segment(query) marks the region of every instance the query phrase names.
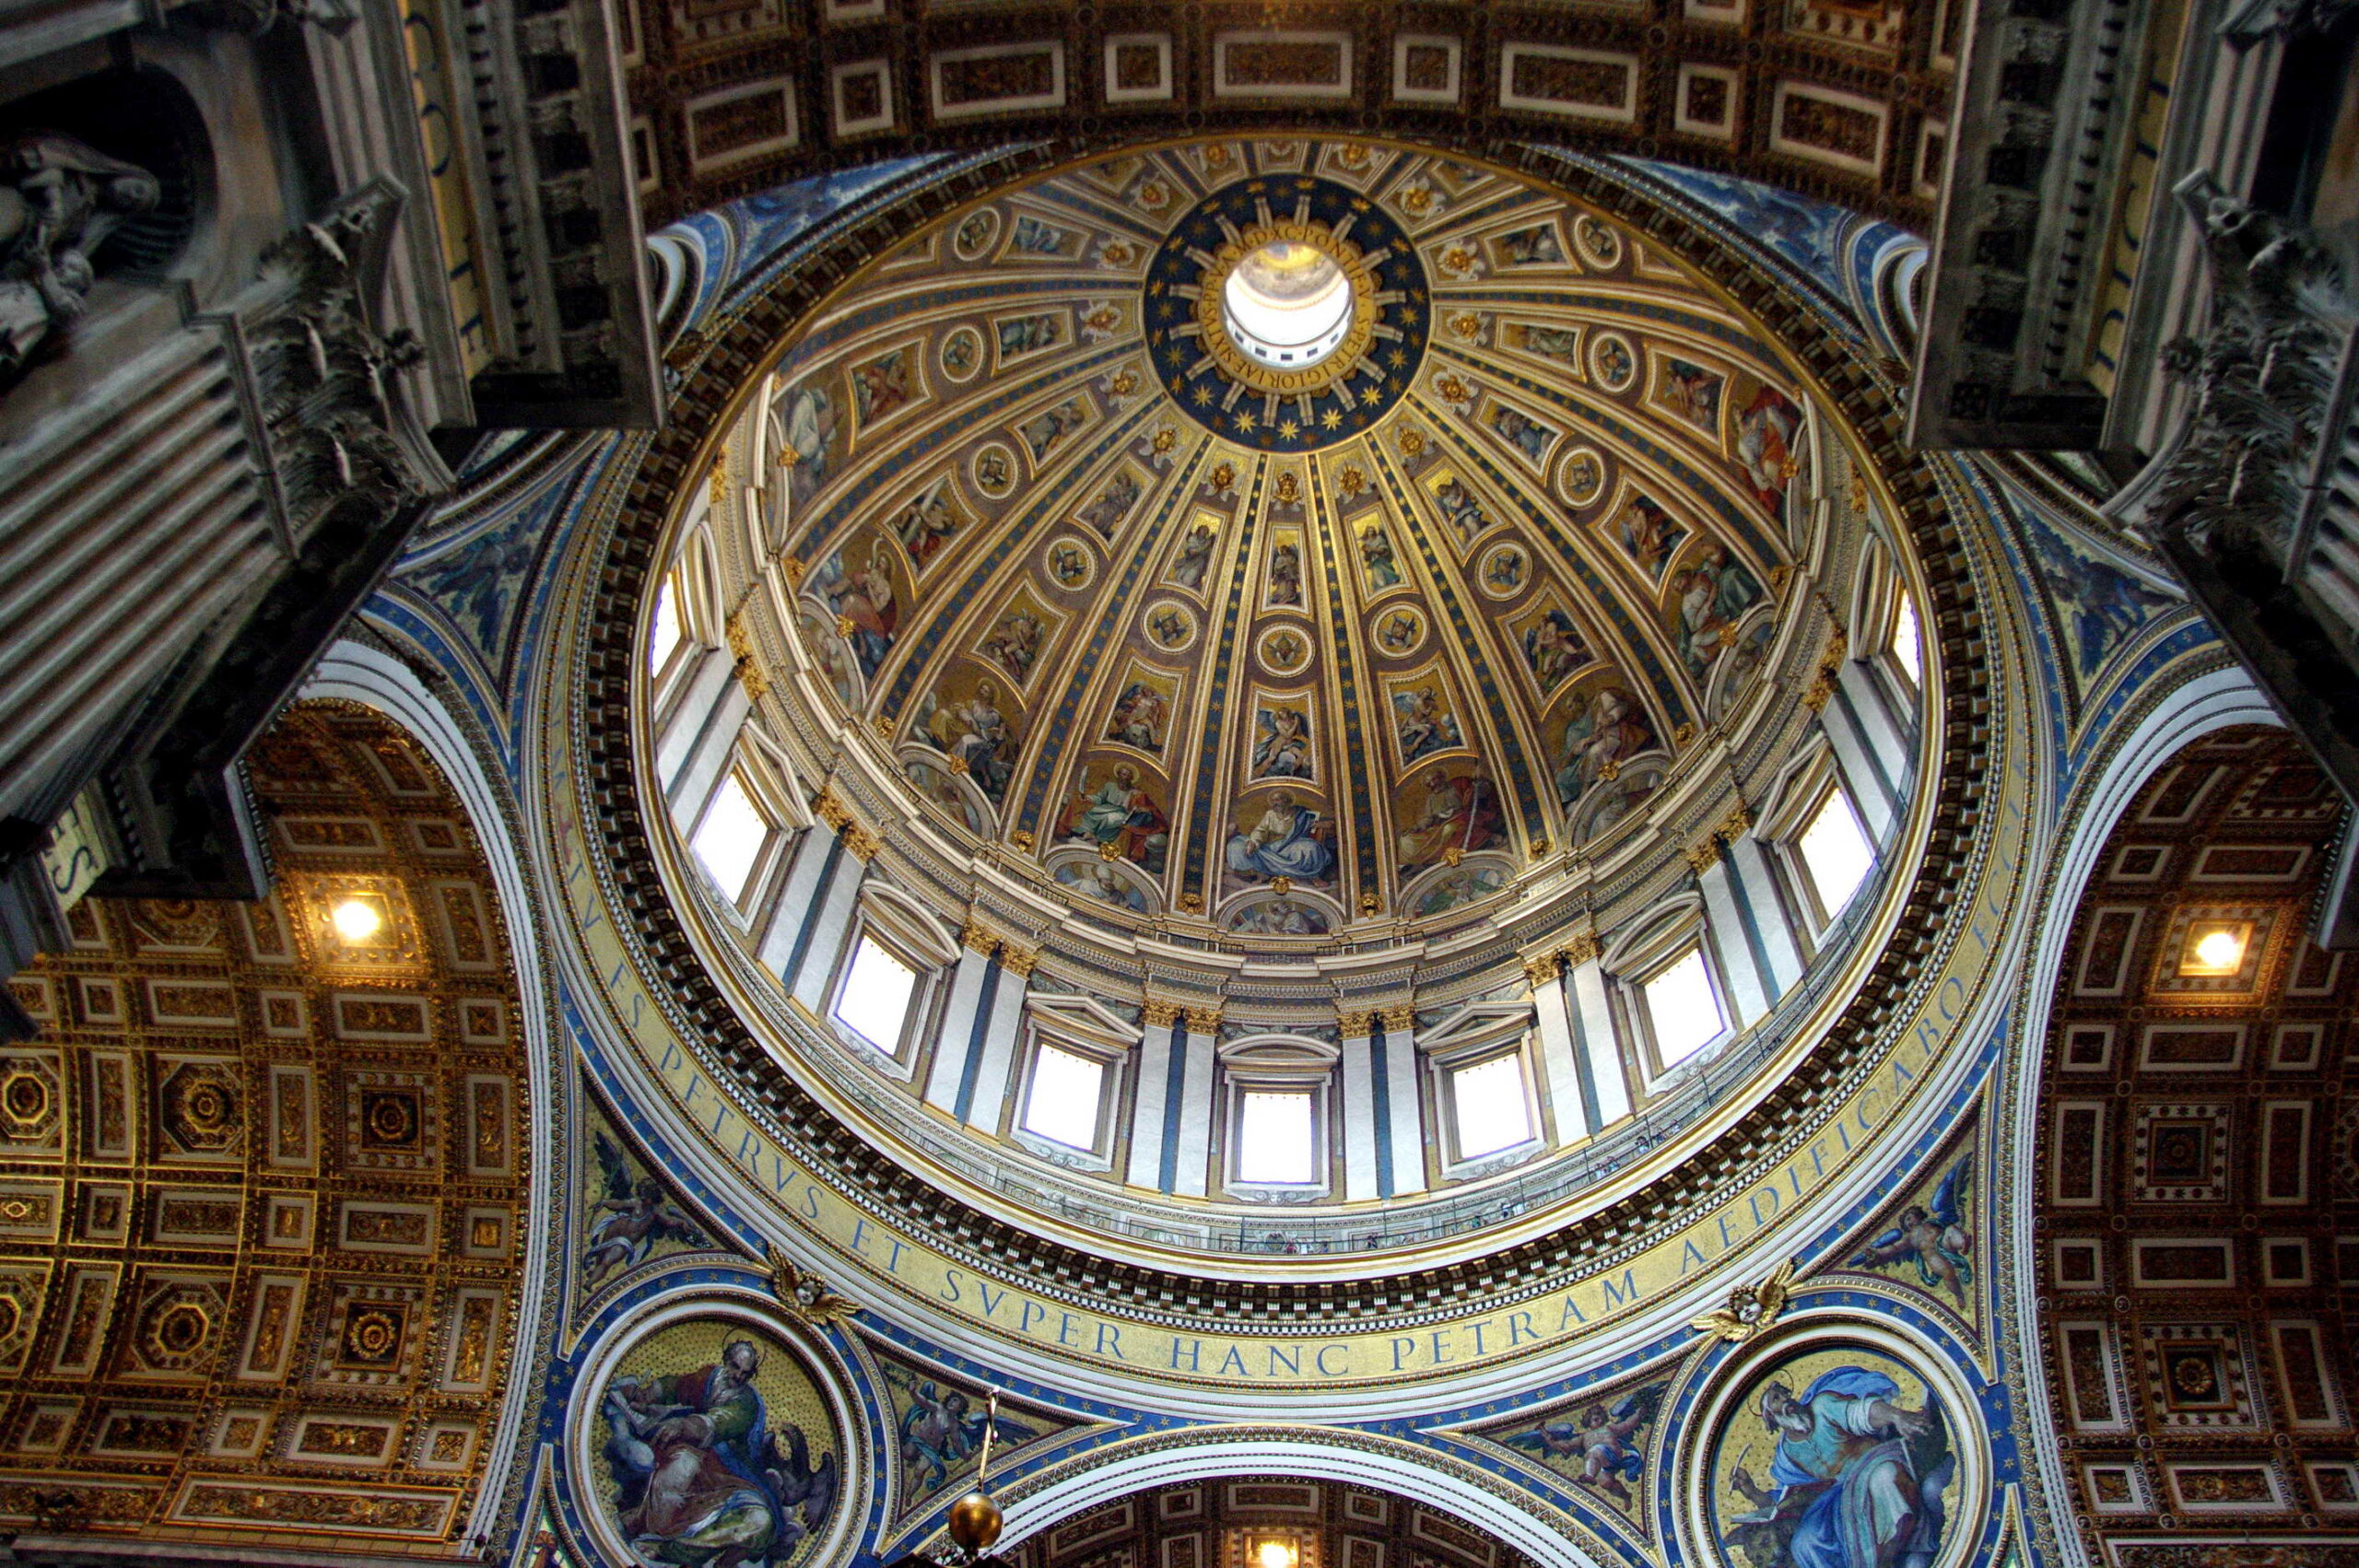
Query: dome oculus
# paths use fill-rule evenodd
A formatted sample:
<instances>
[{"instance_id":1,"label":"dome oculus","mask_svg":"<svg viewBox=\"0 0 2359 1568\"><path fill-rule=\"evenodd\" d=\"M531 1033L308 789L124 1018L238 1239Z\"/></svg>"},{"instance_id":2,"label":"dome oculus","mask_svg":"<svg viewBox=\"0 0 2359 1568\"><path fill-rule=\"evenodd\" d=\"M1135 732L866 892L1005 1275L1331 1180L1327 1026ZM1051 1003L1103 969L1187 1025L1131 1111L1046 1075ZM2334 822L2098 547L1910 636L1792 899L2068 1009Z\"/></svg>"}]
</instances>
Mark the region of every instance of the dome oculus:
<instances>
[{"instance_id":1,"label":"dome oculus","mask_svg":"<svg viewBox=\"0 0 2359 1568\"><path fill-rule=\"evenodd\" d=\"M1249 252L1230 272L1222 288L1223 325L1233 344L1250 357L1267 366L1308 369L1326 360L1343 344L1352 322L1354 298L1349 277L1330 253L1315 244L1278 238Z\"/></svg>"},{"instance_id":2,"label":"dome oculus","mask_svg":"<svg viewBox=\"0 0 2359 1568\"><path fill-rule=\"evenodd\" d=\"M1206 428L1228 439L1269 452L1315 451L1366 430L1399 403L1424 362L1428 300L1424 269L1398 220L1363 195L1333 181L1306 175L1236 181L1209 194L1170 228L1148 269L1142 314L1155 372L1177 404Z\"/></svg>"}]
</instances>

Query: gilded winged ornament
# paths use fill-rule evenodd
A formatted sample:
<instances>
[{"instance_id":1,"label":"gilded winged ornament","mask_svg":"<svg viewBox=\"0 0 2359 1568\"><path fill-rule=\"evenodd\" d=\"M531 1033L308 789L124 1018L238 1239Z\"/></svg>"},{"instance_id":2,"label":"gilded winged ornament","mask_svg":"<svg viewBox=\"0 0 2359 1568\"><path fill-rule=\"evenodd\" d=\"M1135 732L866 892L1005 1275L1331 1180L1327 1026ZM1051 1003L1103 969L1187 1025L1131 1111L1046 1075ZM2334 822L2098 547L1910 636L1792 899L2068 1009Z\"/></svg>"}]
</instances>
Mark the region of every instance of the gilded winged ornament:
<instances>
[{"instance_id":1,"label":"gilded winged ornament","mask_svg":"<svg viewBox=\"0 0 2359 1568\"><path fill-rule=\"evenodd\" d=\"M1794 1263L1790 1259L1780 1264L1768 1277L1757 1284L1739 1287L1731 1293L1728 1307L1708 1312L1691 1320L1692 1328L1731 1342L1743 1342L1771 1327L1789 1301Z\"/></svg>"},{"instance_id":2,"label":"gilded winged ornament","mask_svg":"<svg viewBox=\"0 0 2359 1568\"><path fill-rule=\"evenodd\" d=\"M854 1303L832 1291L818 1276L802 1270L773 1245L769 1248L767 1260L773 1293L785 1309L799 1319L815 1327L824 1327L851 1318L860 1310Z\"/></svg>"}]
</instances>

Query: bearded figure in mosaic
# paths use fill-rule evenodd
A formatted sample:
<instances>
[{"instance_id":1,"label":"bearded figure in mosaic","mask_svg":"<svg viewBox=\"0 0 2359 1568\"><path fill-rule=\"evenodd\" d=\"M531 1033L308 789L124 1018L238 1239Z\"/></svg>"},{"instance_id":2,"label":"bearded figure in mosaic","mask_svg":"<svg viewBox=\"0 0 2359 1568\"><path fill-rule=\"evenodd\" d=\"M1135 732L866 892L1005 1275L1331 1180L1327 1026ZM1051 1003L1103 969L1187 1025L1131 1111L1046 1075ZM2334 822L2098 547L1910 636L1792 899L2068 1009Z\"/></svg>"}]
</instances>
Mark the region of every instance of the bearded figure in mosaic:
<instances>
[{"instance_id":1,"label":"bearded figure in mosaic","mask_svg":"<svg viewBox=\"0 0 2359 1568\"><path fill-rule=\"evenodd\" d=\"M1907 1410L1893 1377L1865 1367L1846 1364L1825 1371L1796 1396L1788 1384L1773 1380L1762 1392L1757 1412L1775 1445L1768 1486L1759 1485L1741 1463L1731 1473L1731 1484L1755 1504L1753 1510L1731 1520L1731 1542L1743 1550L1755 1568L1929 1568L1940 1552L1944 1519L1942 1496L1956 1468L1942 1411L1930 1398L1924 1410Z\"/></svg>"},{"instance_id":2,"label":"bearded figure in mosaic","mask_svg":"<svg viewBox=\"0 0 2359 1568\"><path fill-rule=\"evenodd\" d=\"M720 1363L676 1375L617 1378L605 1396L604 1413L610 1433L604 1453L617 1488L616 1513L637 1559L651 1568L771 1568L790 1562L799 1543L821 1527L835 1501L837 1476L832 1454L811 1466L807 1438L793 1425L773 1433L756 1382L761 1353L750 1340L737 1339L725 1346Z\"/></svg>"}]
</instances>

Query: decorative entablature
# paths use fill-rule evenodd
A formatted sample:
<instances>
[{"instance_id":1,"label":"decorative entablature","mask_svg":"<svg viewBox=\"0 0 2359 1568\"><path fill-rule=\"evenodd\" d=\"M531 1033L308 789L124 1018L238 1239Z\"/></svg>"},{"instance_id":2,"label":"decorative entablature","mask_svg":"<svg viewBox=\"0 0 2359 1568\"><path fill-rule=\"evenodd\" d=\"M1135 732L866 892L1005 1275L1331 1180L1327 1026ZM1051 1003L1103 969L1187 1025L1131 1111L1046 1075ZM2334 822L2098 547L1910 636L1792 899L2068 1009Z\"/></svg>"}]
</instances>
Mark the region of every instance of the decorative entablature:
<instances>
[{"instance_id":1,"label":"decorative entablature","mask_svg":"<svg viewBox=\"0 0 2359 1568\"><path fill-rule=\"evenodd\" d=\"M1012 15L951 0L756 0L687 7L663 0L627 0L617 7L637 164L649 226L815 172L951 147L988 148L1041 137L1068 151L1208 130L1346 130L1503 146L1511 139L1578 138L1588 146L1676 157L1928 228L1946 148L1948 109L1966 5L1719 2L1658 10L1625 0L1583 6L1437 13L1332 4L1292 8L1280 23L1250 6L1212 6L1181 19L1163 6L1038 6Z\"/></svg>"}]
</instances>

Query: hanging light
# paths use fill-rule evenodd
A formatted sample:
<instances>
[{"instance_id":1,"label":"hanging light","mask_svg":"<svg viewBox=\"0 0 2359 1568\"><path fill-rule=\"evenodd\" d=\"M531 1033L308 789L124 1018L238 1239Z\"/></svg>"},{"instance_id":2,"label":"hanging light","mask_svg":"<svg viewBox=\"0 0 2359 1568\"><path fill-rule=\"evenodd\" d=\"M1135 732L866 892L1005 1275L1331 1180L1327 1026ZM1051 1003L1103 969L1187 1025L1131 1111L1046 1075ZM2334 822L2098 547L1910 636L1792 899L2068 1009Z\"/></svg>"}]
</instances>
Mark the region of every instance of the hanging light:
<instances>
[{"instance_id":1,"label":"hanging light","mask_svg":"<svg viewBox=\"0 0 2359 1568\"><path fill-rule=\"evenodd\" d=\"M1297 1568L1297 1553L1294 1544L1279 1539L1264 1539L1259 1545L1255 1554L1256 1568Z\"/></svg>"},{"instance_id":2,"label":"hanging light","mask_svg":"<svg viewBox=\"0 0 2359 1568\"><path fill-rule=\"evenodd\" d=\"M985 1488L992 1442L996 1431L998 1391L992 1388L988 1395L986 1418L974 1489L953 1504L947 1519L948 1534L968 1565L985 1562L984 1554L999 1539L1004 1526L1003 1515Z\"/></svg>"}]
</instances>

